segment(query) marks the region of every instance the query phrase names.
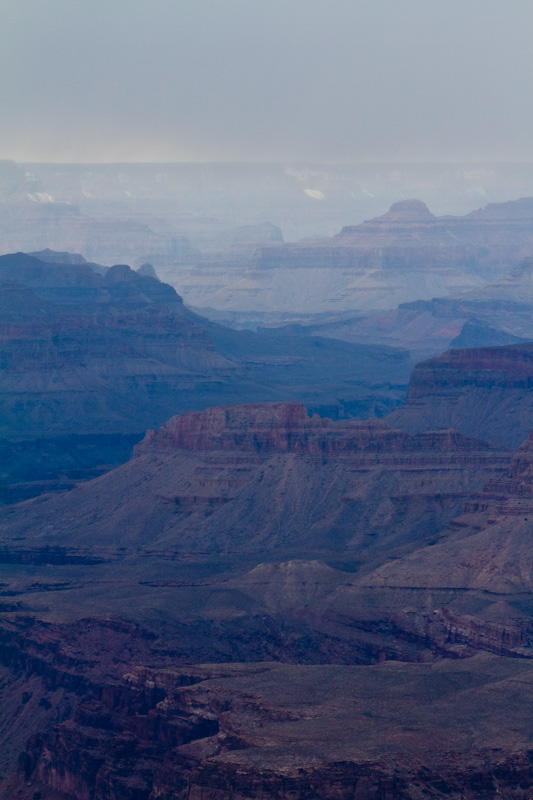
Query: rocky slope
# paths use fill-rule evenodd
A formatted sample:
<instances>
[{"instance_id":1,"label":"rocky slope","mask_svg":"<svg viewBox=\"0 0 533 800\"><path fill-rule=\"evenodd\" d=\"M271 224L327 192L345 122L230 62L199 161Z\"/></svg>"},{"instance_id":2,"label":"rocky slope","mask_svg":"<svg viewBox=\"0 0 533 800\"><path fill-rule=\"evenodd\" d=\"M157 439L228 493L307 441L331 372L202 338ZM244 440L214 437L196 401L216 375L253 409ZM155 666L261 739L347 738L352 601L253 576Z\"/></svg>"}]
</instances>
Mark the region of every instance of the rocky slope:
<instances>
[{"instance_id":1,"label":"rocky slope","mask_svg":"<svg viewBox=\"0 0 533 800\"><path fill-rule=\"evenodd\" d=\"M291 323L281 327L279 321L270 324L270 328L279 327L294 334L330 337L356 343L372 343L406 348L420 359L440 354L451 347L462 348L497 346L533 340L533 259L525 258L504 277L477 290L468 291L454 297L440 297L400 304L397 309L369 314L363 312L306 318L295 315Z\"/></svg>"},{"instance_id":2,"label":"rocky slope","mask_svg":"<svg viewBox=\"0 0 533 800\"><path fill-rule=\"evenodd\" d=\"M458 587L481 590L495 594L532 593L533 556L531 537L533 526L533 433L517 451L511 462L509 473L505 478L488 482L480 495L464 504L464 513L453 521L451 530L441 532L438 543L429 549L423 547L416 554L379 569L369 580L379 579L397 585L449 588Z\"/></svg>"},{"instance_id":3,"label":"rocky slope","mask_svg":"<svg viewBox=\"0 0 533 800\"><path fill-rule=\"evenodd\" d=\"M388 417L390 423L411 432L452 427L468 435L495 442L503 446L518 447L533 429L533 344L517 344L503 347L451 350L438 357L420 363L413 370L405 404Z\"/></svg>"},{"instance_id":4,"label":"rocky slope","mask_svg":"<svg viewBox=\"0 0 533 800\"><path fill-rule=\"evenodd\" d=\"M128 549L141 546L164 547L176 553L281 554L339 553L363 560L396 546L415 546L417 525L424 538L457 513L465 499L482 486L487 475L507 469L508 454L452 431L411 435L376 420L339 422L308 416L304 408L296 403L221 407L175 417L155 432L149 432L126 465L65 495L24 504L5 513L5 538L15 541L22 536L35 544L104 547L109 540Z\"/></svg>"},{"instance_id":5,"label":"rocky slope","mask_svg":"<svg viewBox=\"0 0 533 800\"><path fill-rule=\"evenodd\" d=\"M135 798L139 800L202 798L241 800L256 798L360 798L412 800L422 797L478 798L496 796L512 800L526 797L532 758L525 744L529 730L528 705L532 671L530 663L479 656L471 662L449 662L431 666L385 664L374 667L294 667L283 665L207 665L182 670L134 668L120 680L104 683L78 677L78 692L68 692L77 709L47 733L33 734L20 760L20 779L4 788L25 800L32 798ZM523 696L511 723L508 711L519 691Z\"/></svg>"},{"instance_id":6,"label":"rocky slope","mask_svg":"<svg viewBox=\"0 0 533 800\"><path fill-rule=\"evenodd\" d=\"M0 796L45 799L266 798L439 797L524 799L529 784L530 754L527 692L533 643L530 540L533 515L532 439L513 454L452 431L409 434L376 420L336 422L309 415L296 403L222 407L178 416L144 438L127 464L66 494L35 499L3 511L0 554L0 661L2 665L3 733L10 745L2 755Z\"/></svg>"}]
</instances>

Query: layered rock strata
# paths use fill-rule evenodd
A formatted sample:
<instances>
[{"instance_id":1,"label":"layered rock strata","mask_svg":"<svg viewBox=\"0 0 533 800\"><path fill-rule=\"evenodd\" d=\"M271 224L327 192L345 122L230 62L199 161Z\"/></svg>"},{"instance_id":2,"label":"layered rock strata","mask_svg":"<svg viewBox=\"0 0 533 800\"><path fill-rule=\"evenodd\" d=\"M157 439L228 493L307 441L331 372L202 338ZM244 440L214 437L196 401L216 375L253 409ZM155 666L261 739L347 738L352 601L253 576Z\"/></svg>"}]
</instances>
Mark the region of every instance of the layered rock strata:
<instances>
[{"instance_id":1,"label":"layered rock strata","mask_svg":"<svg viewBox=\"0 0 533 800\"><path fill-rule=\"evenodd\" d=\"M498 280L522 259L533 254L533 240L531 224L533 217L533 199L493 205L462 217L435 217L420 200L403 200L392 205L386 214L358 225L344 227L339 234L329 239L259 246L244 264L238 257L228 261L228 254L221 254L218 265L212 255L210 262L197 266L177 265L166 270L165 278L175 285L189 303L197 307L240 312L244 314L276 312L310 314L391 309L404 302L448 296L480 289L489 281Z\"/></svg>"},{"instance_id":2,"label":"layered rock strata","mask_svg":"<svg viewBox=\"0 0 533 800\"><path fill-rule=\"evenodd\" d=\"M509 454L452 431L411 435L376 420L335 422L315 416L309 419L304 408L296 403L218 407L175 417L137 446L132 460L119 469L75 489L70 495L27 504L4 514L7 538L23 535L52 544L101 545L110 540L125 546L161 546L177 552L262 553L274 550L291 554L351 551L359 556L362 542L366 554L393 542L414 541L410 532L416 520L425 521L418 535L426 536L460 511L462 502L480 490L487 476L507 470Z\"/></svg>"},{"instance_id":3,"label":"layered rock strata","mask_svg":"<svg viewBox=\"0 0 533 800\"><path fill-rule=\"evenodd\" d=\"M383 665L375 667L308 667L265 664L196 666L185 670L135 668L115 682L78 680L78 689L70 684L66 690L75 708L46 733L34 733L19 760L19 777L3 789L22 798L64 798L171 800L208 797L217 800L243 800L250 798L354 798L416 800L419 796L477 798L493 796L521 800L530 781L531 755L525 743L529 726L527 702L531 675L530 663L480 656L469 662L428 665ZM511 720L508 713L519 687L523 697ZM53 690L45 674L49 698Z\"/></svg>"},{"instance_id":4,"label":"layered rock strata","mask_svg":"<svg viewBox=\"0 0 533 800\"><path fill-rule=\"evenodd\" d=\"M442 355L420 363L413 369L405 404L388 417L390 423L413 433L426 429L455 428L465 434L488 440L504 446L518 447L533 429L533 343L500 347L457 350L450 350Z\"/></svg>"}]
</instances>

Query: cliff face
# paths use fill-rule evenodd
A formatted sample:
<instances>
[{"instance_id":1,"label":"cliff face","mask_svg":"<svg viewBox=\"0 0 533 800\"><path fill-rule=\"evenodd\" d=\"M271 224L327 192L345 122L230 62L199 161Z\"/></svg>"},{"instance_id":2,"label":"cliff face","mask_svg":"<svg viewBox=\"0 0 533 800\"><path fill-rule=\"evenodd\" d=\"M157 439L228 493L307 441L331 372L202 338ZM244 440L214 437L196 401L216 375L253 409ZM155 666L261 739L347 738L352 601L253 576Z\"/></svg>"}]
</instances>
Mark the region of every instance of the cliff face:
<instances>
[{"instance_id":1,"label":"cliff face","mask_svg":"<svg viewBox=\"0 0 533 800\"><path fill-rule=\"evenodd\" d=\"M533 439L531 435L514 456L507 474L488 482L480 493L464 504L462 515L452 521L449 530L441 531L438 542L431 548L424 548L398 562L381 567L375 577L395 585L411 586L468 587L503 595L513 592L530 592L532 588L533 552L531 545L531 534L533 527Z\"/></svg>"},{"instance_id":2,"label":"cliff face","mask_svg":"<svg viewBox=\"0 0 533 800\"><path fill-rule=\"evenodd\" d=\"M222 407L175 417L155 432L149 432L129 463L98 480L79 486L68 495L25 506L23 514L6 512L6 524L14 537L24 531L37 541L41 528L48 543L102 544L110 540L122 545L147 544L186 551L300 553L303 545L308 552L356 550L365 538L367 554L373 550L371 536L403 539L415 519L426 519L425 534L458 511L462 503L487 475L506 469L509 455L452 431L411 435L375 420L338 422L307 416L304 407L291 403ZM136 492L142 482L142 495Z\"/></svg>"},{"instance_id":3,"label":"cliff face","mask_svg":"<svg viewBox=\"0 0 533 800\"><path fill-rule=\"evenodd\" d=\"M94 273L88 265L53 265L20 254L0 258L0 274L5 286L2 295L1 338L3 378L2 393L3 411L0 435L23 437L94 433L97 428L106 433L130 433L142 431L151 418L168 416L172 405L170 391L177 390L182 382L187 386L207 380L210 375L229 375L236 367L217 354L206 329L184 308L181 300L170 287L152 278L140 276L124 265L110 268L104 276Z\"/></svg>"},{"instance_id":4,"label":"cliff face","mask_svg":"<svg viewBox=\"0 0 533 800\"><path fill-rule=\"evenodd\" d=\"M284 266L321 266L392 270L428 270L451 267L488 275L500 270L502 258L510 264L531 253L533 242L531 223L533 216L533 199L495 205L461 217L435 217L422 201L416 200L404 200L394 203L386 214L355 226L346 226L331 240L317 243L311 248L304 244L287 245L274 248L263 248L257 257L257 268L268 268L278 264Z\"/></svg>"},{"instance_id":5,"label":"cliff face","mask_svg":"<svg viewBox=\"0 0 533 800\"><path fill-rule=\"evenodd\" d=\"M458 350L453 350L418 364L412 374L405 405L393 412L388 418L391 424L413 432L422 430L453 427L467 435L474 436L506 446L518 447L533 429L533 344L522 344L501 347Z\"/></svg>"},{"instance_id":6,"label":"cliff face","mask_svg":"<svg viewBox=\"0 0 533 800\"><path fill-rule=\"evenodd\" d=\"M295 403L223 406L174 417L156 431L150 431L134 452L141 454L153 448L158 451L183 450L194 452L215 451L238 451L260 453L292 453L304 455L339 454L343 453L354 458L363 451L379 455L399 453L401 457L409 452L456 452L463 453L484 451L488 446L475 440L469 440L452 430L441 433L426 433L414 438L378 420L353 420L337 423L328 418L310 417L303 405Z\"/></svg>"},{"instance_id":7,"label":"cliff face","mask_svg":"<svg viewBox=\"0 0 533 800\"><path fill-rule=\"evenodd\" d=\"M531 592L532 439L513 454L450 430L412 435L376 420L337 422L310 416L296 403L213 408L176 417L144 438L129 463L64 495L30 501L3 511L0 556L0 644L2 723L10 744L1 757L0 797L110 800L293 798L406 798L453 796L480 800L497 793L508 800L521 800L530 774L530 719L528 697L533 647Z\"/></svg>"}]
</instances>

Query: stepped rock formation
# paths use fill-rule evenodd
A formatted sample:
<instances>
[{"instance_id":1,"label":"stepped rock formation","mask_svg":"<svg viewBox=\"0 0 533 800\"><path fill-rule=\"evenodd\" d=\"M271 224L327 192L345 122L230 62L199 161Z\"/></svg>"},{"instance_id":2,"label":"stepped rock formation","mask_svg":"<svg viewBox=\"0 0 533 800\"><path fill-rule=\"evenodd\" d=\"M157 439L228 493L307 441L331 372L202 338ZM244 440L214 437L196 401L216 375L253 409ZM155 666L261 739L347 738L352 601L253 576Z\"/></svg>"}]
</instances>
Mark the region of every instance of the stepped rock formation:
<instances>
[{"instance_id":1,"label":"stepped rock formation","mask_svg":"<svg viewBox=\"0 0 533 800\"><path fill-rule=\"evenodd\" d=\"M229 311L252 312L282 312L306 314L392 308L403 302L452 295L479 288L505 273L523 258L533 254L533 199L527 199L492 205L462 217L435 217L420 200L403 200L393 204L386 214L358 225L345 227L333 238L295 243L259 246L246 265L236 261L233 268L222 260L218 268L215 259L200 268L177 267L174 276L169 269L164 275L193 306Z\"/></svg>"},{"instance_id":2,"label":"stepped rock formation","mask_svg":"<svg viewBox=\"0 0 533 800\"><path fill-rule=\"evenodd\" d=\"M416 200L403 200L393 204L386 214L355 226L347 226L331 240L314 243L312 248L305 244L296 244L262 250L257 256L257 268L269 269L274 266L295 267L328 266L332 268L347 267L389 271L408 270L430 271L437 268L452 268L481 273L486 276L492 271L498 273L506 262L510 264L531 253L533 242L531 223L533 216L533 198L492 205L462 217L435 217L422 201Z\"/></svg>"},{"instance_id":3,"label":"stepped rock formation","mask_svg":"<svg viewBox=\"0 0 533 800\"><path fill-rule=\"evenodd\" d=\"M464 514L452 521L451 530L440 532L439 541L432 547L419 549L417 553L381 568L368 579L372 581L378 579L394 585L473 589L504 595L524 592L531 593L533 589L533 547L531 543L533 528L533 433L518 450L511 462L508 476L487 483L482 492L464 505Z\"/></svg>"},{"instance_id":4,"label":"stepped rock formation","mask_svg":"<svg viewBox=\"0 0 533 800\"><path fill-rule=\"evenodd\" d=\"M518 447L533 429L533 343L497 347L448 351L442 355L420 363L413 370L405 404L388 417L390 423L413 433L418 431L453 427L465 434L494 442L501 446Z\"/></svg>"},{"instance_id":5,"label":"stepped rock formation","mask_svg":"<svg viewBox=\"0 0 533 800\"><path fill-rule=\"evenodd\" d=\"M308 667L281 665L206 665L183 670L134 668L120 680L94 680L90 666L71 659L70 670L79 673L66 683L66 696L75 709L47 733L34 733L20 759L20 779L5 788L25 800L32 798L132 798L174 800L209 797L218 800L317 798L415 800L420 797L460 797L466 800L496 796L509 800L521 800L530 781L531 755L528 746L531 663L484 656L465 663L449 662L431 666L387 664L371 667ZM53 680L49 668L43 675L48 697L53 697ZM515 703L518 690L523 696L511 720L508 711Z\"/></svg>"},{"instance_id":6,"label":"stepped rock formation","mask_svg":"<svg viewBox=\"0 0 533 800\"><path fill-rule=\"evenodd\" d=\"M480 800L492 795L523 800L531 768L528 696L533 648L530 539L533 516L533 438L512 454L450 430L412 435L377 420L332 421L309 415L296 403L220 407L180 415L147 434L128 463L65 494L38 498L3 510L0 532L0 665L3 729L10 745L1 756L0 797L104 800L212 798L381 798L460 797Z\"/></svg>"},{"instance_id":7,"label":"stepped rock formation","mask_svg":"<svg viewBox=\"0 0 533 800\"><path fill-rule=\"evenodd\" d=\"M350 553L360 561L396 546L415 546L417 521L424 538L459 511L464 500L480 489L487 475L507 469L508 454L452 431L412 436L377 420L334 422L316 417L309 418L301 405L283 403L220 407L174 417L156 432L149 432L128 463L95 481L80 485L68 494L28 503L5 513L5 540L23 536L37 545L102 546L163 547L173 552L259 554Z\"/></svg>"}]
</instances>

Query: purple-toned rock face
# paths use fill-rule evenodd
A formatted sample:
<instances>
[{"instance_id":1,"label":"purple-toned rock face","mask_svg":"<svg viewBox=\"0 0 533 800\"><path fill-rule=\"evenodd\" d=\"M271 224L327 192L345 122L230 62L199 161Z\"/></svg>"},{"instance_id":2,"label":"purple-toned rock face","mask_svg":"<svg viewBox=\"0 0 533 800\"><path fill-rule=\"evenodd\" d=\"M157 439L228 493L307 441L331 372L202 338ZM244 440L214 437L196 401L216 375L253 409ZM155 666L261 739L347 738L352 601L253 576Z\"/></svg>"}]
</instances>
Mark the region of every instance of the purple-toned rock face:
<instances>
[{"instance_id":1,"label":"purple-toned rock face","mask_svg":"<svg viewBox=\"0 0 533 800\"><path fill-rule=\"evenodd\" d=\"M156 431L150 431L134 451L137 456L153 450L162 452L183 450L193 452L225 451L261 453L293 453L301 455L342 454L355 457L357 453L382 454L432 450L438 452L488 449L489 446L474 440L470 440L453 430L436 433L421 433L415 438L401 431L390 428L386 423L374 419L362 421L354 420L338 423L316 415L310 418L302 405L294 403L274 403L266 404L222 406L174 417Z\"/></svg>"},{"instance_id":2,"label":"purple-toned rock face","mask_svg":"<svg viewBox=\"0 0 533 800\"><path fill-rule=\"evenodd\" d=\"M392 412L388 419L391 424L412 432L423 430L429 427L436 429L453 427L466 434L507 446L518 447L533 429L533 344L521 344L501 347L453 350L418 364L412 374L405 405Z\"/></svg>"}]
</instances>

